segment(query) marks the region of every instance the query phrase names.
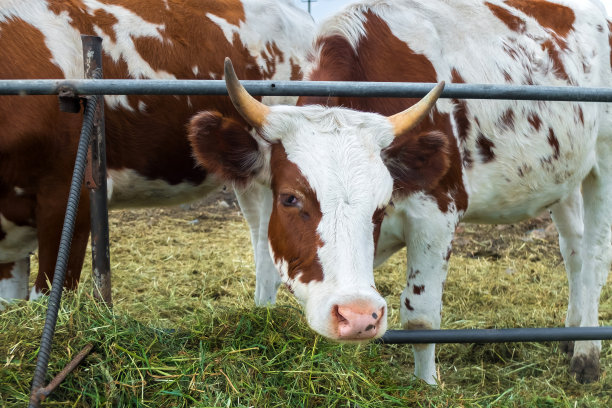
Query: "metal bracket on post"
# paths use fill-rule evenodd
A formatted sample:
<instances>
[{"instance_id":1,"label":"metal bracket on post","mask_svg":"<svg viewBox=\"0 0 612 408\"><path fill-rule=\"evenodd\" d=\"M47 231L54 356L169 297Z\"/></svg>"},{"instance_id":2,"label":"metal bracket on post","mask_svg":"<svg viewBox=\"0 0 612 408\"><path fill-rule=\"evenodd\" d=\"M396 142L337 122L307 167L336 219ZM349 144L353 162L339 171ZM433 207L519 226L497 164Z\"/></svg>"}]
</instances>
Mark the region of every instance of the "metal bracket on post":
<instances>
[{"instance_id":1,"label":"metal bracket on post","mask_svg":"<svg viewBox=\"0 0 612 408\"><path fill-rule=\"evenodd\" d=\"M112 307L108 218L107 195L105 130L104 125L104 107L103 98L99 98L94 118L94 128L88 152L88 165L86 171L86 185L90 190L90 211L91 231L92 265L94 289L94 297ZM82 35L84 66L86 79L102 79L102 66L101 37Z\"/></svg>"}]
</instances>

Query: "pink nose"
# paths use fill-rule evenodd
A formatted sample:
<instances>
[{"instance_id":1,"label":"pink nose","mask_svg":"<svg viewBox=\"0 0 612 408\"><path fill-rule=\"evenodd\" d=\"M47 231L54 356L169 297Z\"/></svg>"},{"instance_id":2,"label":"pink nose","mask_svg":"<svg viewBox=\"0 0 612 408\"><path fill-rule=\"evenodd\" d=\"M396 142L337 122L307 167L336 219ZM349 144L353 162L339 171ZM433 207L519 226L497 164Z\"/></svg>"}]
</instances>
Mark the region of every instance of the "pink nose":
<instances>
[{"instance_id":1,"label":"pink nose","mask_svg":"<svg viewBox=\"0 0 612 408\"><path fill-rule=\"evenodd\" d=\"M369 305L360 304L335 305L332 309L332 321L336 326L339 339L344 340L353 340L369 339L375 337L382 321L384 313L384 307L379 308Z\"/></svg>"}]
</instances>

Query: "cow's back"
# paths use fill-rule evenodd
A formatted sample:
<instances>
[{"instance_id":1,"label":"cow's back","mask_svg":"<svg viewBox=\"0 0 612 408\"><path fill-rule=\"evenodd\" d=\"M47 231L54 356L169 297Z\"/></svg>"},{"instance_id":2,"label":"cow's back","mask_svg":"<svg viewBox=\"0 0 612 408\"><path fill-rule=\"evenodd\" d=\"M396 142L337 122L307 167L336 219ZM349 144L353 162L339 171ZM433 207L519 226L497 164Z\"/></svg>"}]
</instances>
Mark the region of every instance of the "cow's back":
<instances>
[{"instance_id":1,"label":"cow's back","mask_svg":"<svg viewBox=\"0 0 612 408\"><path fill-rule=\"evenodd\" d=\"M318 52L308 75L311 79L384 81L477 83L560 86L607 86L610 82L610 61L609 30L601 4L589 1L465 0L405 0L401 1L368 1L348 7L344 12L324 23L318 36ZM495 222L516 220L536 213L572 191L594 165L596 140L606 106L589 103L471 100L440 100L431 121L416 131L435 129L451 132L458 150L451 160L462 165L443 182L448 191L438 192L440 196L461 188L458 178L462 173L469 204L466 220ZM336 103L388 115L404 109L412 100L378 98L366 100L338 99Z\"/></svg>"},{"instance_id":2,"label":"cow's back","mask_svg":"<svg viewBox=\"0 0 612 408\"><path fill-rule=\"evenodd\" d=\"M103 69L105 78L168 79L222 79L224 57L233 58L243 79L300 79L303 57L313 32L313 23L309 16L291 5L289 1L229 0L168 2L164 1L127 0L114 2L33 0L26 2L5 2L0 9L0 78L83 78L83 67L80 34L98 34L103 40ZM186 124L191 116L200 110L214 110L241 120L225 96L183 96L121 95L105 97L109 172L111 176L112 206L166 204L195 198L211 188L206 171L195 165L186 136ZM0 149L9 158L21 153L24 161L31 161L28 167L11 164L0 165L0 175L8 185L35 189L34 183L54 172L51 167L73 161L80 116L60 113L56 97L32 96L24 97L0 96Z\"/></svg>"}]
</instances>

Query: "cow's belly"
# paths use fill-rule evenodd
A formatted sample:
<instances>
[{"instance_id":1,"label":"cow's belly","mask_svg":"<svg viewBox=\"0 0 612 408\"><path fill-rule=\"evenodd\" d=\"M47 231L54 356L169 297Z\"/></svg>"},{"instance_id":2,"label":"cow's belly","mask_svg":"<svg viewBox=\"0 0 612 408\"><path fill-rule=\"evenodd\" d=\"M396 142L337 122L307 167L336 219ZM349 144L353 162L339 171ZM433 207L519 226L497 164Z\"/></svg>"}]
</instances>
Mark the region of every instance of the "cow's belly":
<instances>
[{"instance_id":1,"label":"cow's belly","mask_svg":"<svg viewBox=\"0 0 612 408\"><path fill-rule=\"evenodd\" d=\"M577 188L596 163L594 149L587 149L579 154L568 150L560 153L560 160L544 164L539 158L529 157L527 152L523 155L515 155L521 160L509 160L477 165L466 174L469 198L468 208L463 218L464 222L485 223L512 223L536 216L544 210L565 198Z\"/></svg>"},{"instance_id":2,"label":"cow's belly","mask_svg":"<svg viewBox=\"0 0 612 408\"><path fill-rule=\"evenodd\" d=\"M0 212L0 231L2 231L2 239L0 239L0 263L9 263L21 260L29 256L30 253L36 250L38 245L36 228L29 225L18 225L5 218Z\"/></svg>"},{"instance_id":3,"label":"cow's belly","mask_svg":"<svg viewBox=\"0 0 612 408\"><path fill-rule=\"evenodd\" d=\"M126 169L120 170L108 169L108 195L110 208L143 207L173 205L196 200L203 197L222 185L210 175L201 183L197 184L189 182L183 182L176 184L171 184L166 181L158 179L151 180L142 176L132 169Z\"/></svg>"}]
</instances>

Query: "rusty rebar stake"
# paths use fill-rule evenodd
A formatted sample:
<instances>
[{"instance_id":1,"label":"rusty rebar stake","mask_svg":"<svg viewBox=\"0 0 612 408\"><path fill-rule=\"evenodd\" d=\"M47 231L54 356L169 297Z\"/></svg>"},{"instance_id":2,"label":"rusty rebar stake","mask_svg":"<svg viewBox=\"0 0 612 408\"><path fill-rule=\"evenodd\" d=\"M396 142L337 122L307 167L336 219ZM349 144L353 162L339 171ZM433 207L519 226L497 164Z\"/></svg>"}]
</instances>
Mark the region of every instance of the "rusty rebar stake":
<instances>
[{"instance_id":1,"label":"rusty rebar stake","mask_svg":"<svg viewBox=\"0 0 612 408\"><path fill-rule=\"evenodd\" d=\"M71 362L67 364L63 370L58 373L46 387L42 387L35 391L34 395L37 400L37 404L41 402L54 391L67 376L68 374L72 372L93 349L93 344L89 343L75 356Z\"/></svg>"}]
</instances>

